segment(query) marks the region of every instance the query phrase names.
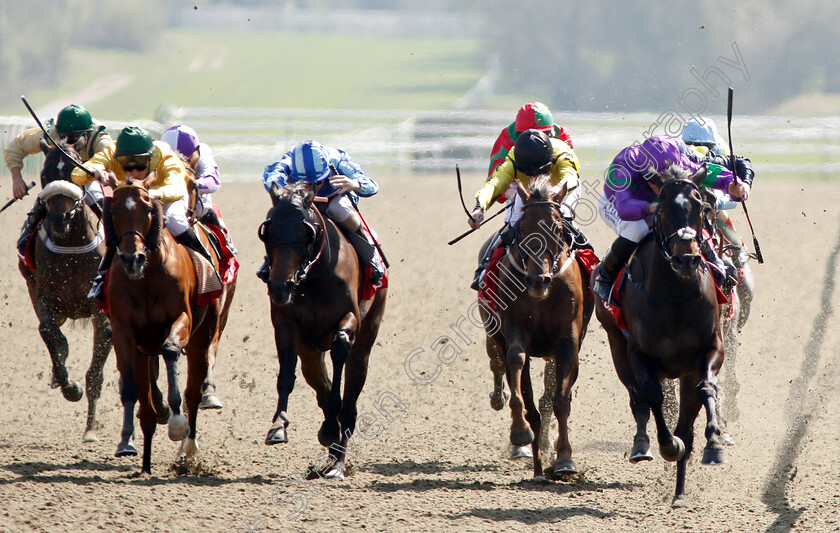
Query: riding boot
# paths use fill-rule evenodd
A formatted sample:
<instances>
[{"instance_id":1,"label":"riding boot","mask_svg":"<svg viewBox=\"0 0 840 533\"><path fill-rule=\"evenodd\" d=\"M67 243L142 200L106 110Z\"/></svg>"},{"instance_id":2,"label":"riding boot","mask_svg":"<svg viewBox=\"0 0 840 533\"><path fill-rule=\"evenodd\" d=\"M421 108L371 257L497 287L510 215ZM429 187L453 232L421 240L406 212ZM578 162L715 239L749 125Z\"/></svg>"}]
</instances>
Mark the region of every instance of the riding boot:
<instances>
[{"instance_id":1,"label":"riding boot","mask_svg":"<svg viewBox=\"0 0 840 533\"><path fill-rule=\"evenodd\" d=\"M732 261L735 266L739 268L748 262L748 254L741 238L736 229L725 222L723 222L716 220L716 227L721 234L728 243L727 249L728 248L732 249Z\"/></svg>"},{"instance_id":2,"label":"riding boot","mask_svg":"<svg viewBox=\"0 0 840 533\"><path fill-rule=\"evenodd\" d=\"M21 257L25 255L27 245L32 234L46 215L47 211L45 204L38 200L29 212L21 230L21 234L18 240L17 245L18 250Z\"/></svg>"},{"instance_id":3,"label":"riding boot","mask_svg":"<svg viewBox=\"0 0 840 533\"><path fill-rule=\"evenodd\" d=\"M97 274L92 282L92 286L87 295L87 299L105 302L105 275L110 268L117 247L110 207L110 198L104 198L102 209L102 223L104 232L106 251L99 264Z\"/></svg>"},{"instance_id":4,"label":"riding boot","mask_svg":"<svg viewBox=\"0 0 840 533\"><path fill-rule=\"evenodd\" d=\"M232 255L234 256L238 254L238 250L233 244L228 230L226 226L213 209L208 209L201 218L201 222L219 227L225 239L225 245Z\"/></svg>"},{"instance_id":5,"label":"riding boot","mask_svg":"<svg viewBox=\"0 0 840 533\"><path fill-rule=\"evenodd\" d=\"M738 275L737 270L732 262L724 262L718 255L708 239L703 239L700 246L701 253L709 265L714 278L717 284L726 290L728 290L737 283Z\"/></svg>"},{"instance_id":6,"label":"riding boot","mask_svg":"<svg viewBox=\"0 0 840 533\"><path fill-rule=\"evenodd\" d=\"M381 260L377 260L378 250L374 249L372 256L369 262L371 266L371 274L370 281L372 285L376 285L380 281L384 274L384 265ZM362 238L367 243L375 247L361 226L355 231L355 234ZM365 263L360 265L364 270Z\"/></svg>"},{"instance_id":7,"label":"riding boot","mask_svg":"<svg viewBox=\"0 0 840 533\"><path fill-rule=\"evenodd\" d=\"M610 299L610 294L615 277L633 253L638 244L624 237L618 237L612 244L596 268L596 276L592 291L600 297L602 301L608 302Z\"/></svg>"},{"instance_id":8,"label":"riding boot","mask_svg":"<svg viewBox=\"0 0 840 533\"><path fill-rule=\"evenodd\" d=\"M198 237L193 228L188 228L186 231L174 237L176 241L184 246L197 252L208 260L212 265L212 257Z\"/></svg>"},{"instance_id":9,"label":"riding boot","mask_svg":"<svg viewBox=\"0 0 840 533\"><path fill-rule=\"evenodd\" d=\"M503 235L507 226L506 226L495 233L491 239L488 246L479 261L479 263L474 273L474 278L471 284L471 289L478 291L485 271L490 261L495 250L499 244L505 245Z\"/></svg>"},{"instance_id":10,"label":"riding boot","mask_svg":"<svg viewBox=\"0 0 840 533\"><path fill-rule=\"evenodd\" d=\"M268 283L270 275L270 262L268 256L265 256L263 264L259 268L256 273L257 277L265 283Z\"/></svg>"}]
</instances>

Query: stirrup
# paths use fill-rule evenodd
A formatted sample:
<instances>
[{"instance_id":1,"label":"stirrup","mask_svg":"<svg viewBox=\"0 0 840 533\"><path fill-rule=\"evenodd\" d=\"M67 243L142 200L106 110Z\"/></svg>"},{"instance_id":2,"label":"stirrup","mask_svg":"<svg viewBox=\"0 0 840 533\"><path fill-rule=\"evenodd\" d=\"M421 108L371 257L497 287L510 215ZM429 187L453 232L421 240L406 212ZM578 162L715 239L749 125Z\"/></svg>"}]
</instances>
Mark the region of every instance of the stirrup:
<instances>
[{"instance_id":1,"label":"stirrup","mask_svg":"<svg viewBox=\"0 0 840 533\"><path fill-rule=\"evenodd\" d=\"M599 296L603 302L610 302L612 287L615 280L607 277L599 270L596 275L592 289L591 287L592 292Z\"/></svg>"}]
</instances>

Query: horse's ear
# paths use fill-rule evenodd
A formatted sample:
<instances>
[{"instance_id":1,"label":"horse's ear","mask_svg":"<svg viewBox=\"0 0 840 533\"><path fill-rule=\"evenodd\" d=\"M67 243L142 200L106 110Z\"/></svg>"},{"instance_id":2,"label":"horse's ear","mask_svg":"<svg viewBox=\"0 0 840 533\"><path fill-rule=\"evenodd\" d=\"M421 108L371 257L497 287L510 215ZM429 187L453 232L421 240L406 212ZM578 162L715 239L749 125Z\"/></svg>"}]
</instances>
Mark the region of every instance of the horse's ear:
<instances>
[{"instance_id":1,"label":"horse's ear","mask_svg":"<svg viewBox=\"0 0 840 533\"><path fill-rule=\"evenodd\" d=\"M39 142L39 146L42 152L46 155L50 150L50 148L48 142L43 137Z\"/></svg>"},{"instance_id":2,"label":"horse's ear","mask_svg":"<svg viewBox=\"0 0 840 533\"><path fill-rule=\"evenodd\" d=\"M552 197L552 201L560 204L565 197L567 193L568 189L566 181L559 186L561 187L555 188L556 192Z\"/></svg>"},{"instance_id":3,"label":"horse's ear","mask_svg":"<svg viewBox=\"0 0 840 533\"><path fill-rule=\"evenodd\" d=\"M303 204L307 209L311 207L314 201L315 197L315 187L307 187L303 192L302 200L303 198Z\"/></svg>"},{"instance_id":4,"label":"horse's ear","mask_svg":"<svg viewBox=\"0 0 840 533\"><path fill-rule=\"evenodd\" d=\"M524 187L517 183L517 193L520 197L523 203L527 203L530 199L531 195L528 192Z\"/></svg>"},{"instance_id":5,"label":"horse's ear","mask_svg":"<svg viewBox=\"0 0 840 533\"><path fill-rule=\"evenodd\" d=\"M690 180L696 184L699 187L707 176L708 170L706 165L704 164L695 174L690 177Z\"/></svg>"}]
</instances>

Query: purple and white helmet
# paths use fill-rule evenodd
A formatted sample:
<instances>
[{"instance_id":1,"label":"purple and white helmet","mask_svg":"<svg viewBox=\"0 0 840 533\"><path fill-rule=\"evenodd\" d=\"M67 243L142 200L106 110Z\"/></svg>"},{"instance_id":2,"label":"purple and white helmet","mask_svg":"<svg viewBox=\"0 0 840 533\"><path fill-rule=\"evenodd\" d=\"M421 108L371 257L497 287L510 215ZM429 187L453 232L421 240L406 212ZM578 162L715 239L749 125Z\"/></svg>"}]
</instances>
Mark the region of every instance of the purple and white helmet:
<instances>
[{"instance_id":1,"label":"purple and white helmet","mask_svg":"<svg viewBox=\"0 0 840 533\"><path fill-rule=\"evenodd\" d=\"M161 137L161 141L165 142L176 151L186 158L190 157L198 147L199 143L199 139L197 134L191 127L184 125L175 125L166 130Z\"/></svg>"}]
</instances>

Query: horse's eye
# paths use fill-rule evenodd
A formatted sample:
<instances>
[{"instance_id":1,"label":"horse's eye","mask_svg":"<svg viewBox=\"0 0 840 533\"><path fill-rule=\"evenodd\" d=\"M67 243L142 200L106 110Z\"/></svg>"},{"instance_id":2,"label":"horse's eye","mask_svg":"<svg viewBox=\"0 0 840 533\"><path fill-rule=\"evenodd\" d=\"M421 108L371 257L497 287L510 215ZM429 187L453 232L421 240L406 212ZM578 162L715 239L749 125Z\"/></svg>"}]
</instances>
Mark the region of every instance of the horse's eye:
<instances>
[{"instance_id":1,"label":"horse's eye","mask_svg":"<svg viewBox=\"0 0 840 533\"><path fill-rule=\"evenodd\" d=\"M266 219L259 227L258 232L258 236L261 241L265 243L269 242L270 234L270 222Z\"/></svg>"}]
</instances>

